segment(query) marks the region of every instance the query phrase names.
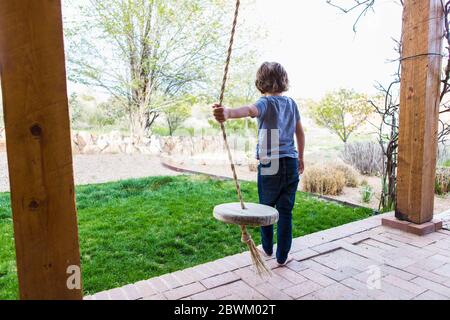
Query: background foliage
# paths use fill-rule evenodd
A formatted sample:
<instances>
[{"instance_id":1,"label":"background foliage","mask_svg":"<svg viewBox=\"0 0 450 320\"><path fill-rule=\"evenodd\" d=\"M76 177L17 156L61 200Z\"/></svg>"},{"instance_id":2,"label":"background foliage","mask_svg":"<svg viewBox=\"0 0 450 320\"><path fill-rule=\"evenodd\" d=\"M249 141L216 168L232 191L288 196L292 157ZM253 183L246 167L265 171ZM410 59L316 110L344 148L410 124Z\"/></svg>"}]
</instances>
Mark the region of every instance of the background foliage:
<instances>
[{"instance_id":1,"label":"background foliage","mask_svg":"<svg viewBox=\"0 0 450 320\"><path fill-rule=\"evenodd\" d=\"M366 94L357 93L353 90L345 89L340 89L340 90L326 94L322 100L316 103L311 101L307 106L310 115L316 123L316 124L329 130L336 135L346 144L349 138L364 122L373 111Z\"/></svg>"}]
</instances>

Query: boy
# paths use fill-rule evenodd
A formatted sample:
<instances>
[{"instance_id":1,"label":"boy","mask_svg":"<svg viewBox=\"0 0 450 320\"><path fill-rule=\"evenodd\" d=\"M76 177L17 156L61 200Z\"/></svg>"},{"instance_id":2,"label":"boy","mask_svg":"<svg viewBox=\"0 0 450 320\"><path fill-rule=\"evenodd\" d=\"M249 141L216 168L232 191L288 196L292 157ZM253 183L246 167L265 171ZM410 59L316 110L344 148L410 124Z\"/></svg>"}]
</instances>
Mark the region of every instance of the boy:
<instances>
[{"instance_id":1,"label":"boy","mask_svg":"<svg viewBox=\"0 0 450 320\"><path fill-rule=\"evenodd\" d=\"M280 216L277 229L277 247L276 258L279 265L284 266L293 259L289 254L292 242L292 213L299 181L299 176L304 170L304 162L303 158L305 141L304 133L298 108L294 100L282 94L288 90L289 84L287 72L279 63L264 62L258 71L256 78L256 87L263 95L254 105L246 106L235 109L230 109L217 105L213 106L213 114L217 121L222 122L232 119L248 117L257 118L259 130L258 138L257 157L259 161L258 172L258 190L260 203L274 207L279 211ZM269 257L273 255L273 226L261 227L261 232L263 253ZM294 141L294 134L297 139L297 152Z\"/></svg>"}]
</instances>

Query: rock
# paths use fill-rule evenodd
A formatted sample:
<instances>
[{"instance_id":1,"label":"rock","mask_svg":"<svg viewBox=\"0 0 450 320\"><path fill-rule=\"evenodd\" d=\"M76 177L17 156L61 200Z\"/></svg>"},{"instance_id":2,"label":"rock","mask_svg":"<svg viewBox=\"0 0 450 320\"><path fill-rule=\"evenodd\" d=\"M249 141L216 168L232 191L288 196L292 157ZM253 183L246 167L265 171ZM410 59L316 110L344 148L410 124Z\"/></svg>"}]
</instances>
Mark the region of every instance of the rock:
<instances>
[{"instance_id":1,"label":"rock","mask_svg":"<svg viewBox=\"0 0 450 320\"><path fill-rule=\"evenodd\" d=\"M115 131L111 131L108 136L108 140L110 143L117 142L121 142L123 140L123 136L120 131L114 130Z\"/></svg>"},{"instance_id":2,"label":"rock","mask_svg":"<svg viewBox=\"0 0 450 320\"><path fill-rule=\"evenodd\" d=\"M129 136L125 136L119 131L115 130L97 137L86 131L82 131L78 132L73 135L72 148L74 154L94 154L98 153L107 154L119 154L117 153L156 155L164 154L172 156L178 156L184 158L190 158L200 156L207 154L214 155L226 155L222 135L212 136L205 136L193 137L189 136L183 137L178 136L172 137L166 137L152 136L148 138L143 138L138 141ZM254 140L245 141L245 146L242 145L242 138L236 137L230 137L229 142L232 149L248 150L248 148L253 148ZM235 161L237 165L250 165L254 168L254 164L250 164L243 151L233 150L235 157ZM0 144L4 132L0 128Z\"/></svg>"},{"instance_id":3,"label":"rock","mask_svg":"<svg viewBox=\"0 0 450 320\"><path fill-rule=\"evenodd\" d=\"M75 140L76 139L72 139L72 153L75 154L81 154L81 150ZM1 141L0 144L0 152L2 151L1 148Z\"/></svg>"},{"instance_id":4,"label":"rock","mask_svg":"<svg viewBox=\"0 0 450 320\"><path fill-rule=\"evenodd\" d=\"M139 143L141 145L149 145L151 142L151 138L150 138L145 137L141 139Z\"/></svg>"},{"instance_id":5,"label":"rock","mask_svg":"<svg viewBox=\"0 0 450 320\"><path fill-rule=\"evenodd\" d=\"M88 146L90 146L94 145L94 138L92 134L88 132L84 131L79 131L81 132L76 133L74 139L75 144L77 145L81 153L85 153L84 149Z\"/></svg>"},{"instance_id":6,"label":"rock","mask_svg":"<svg viewBox=\"0 0 450 320\"><path fill-rule=\"evenodd\" d=\"M120 153L125 153L126 151L126 145L123 141L122 143L118 144L119 150L120 148Z\"/></svg>"},{"instance_id":7,"label":"rock","mask_svg":"<svg viewBox=\"0 0 450 320\"><path fill-rule=\"evenodd\" d=\"M162 151L160 140L156 136L152 136L150 140L148 148L149 150L149 154L153 155L157 155L161 153Z\"/></svg>"},{"instance_id":8,"label":"rock","mask_svg":"<svg viewBox=\"0 0 450 320\"><path fill-rule=\"evenodd\" d=\"M124 145L131 144L133 143L133 139L130 137L124 137L123 140Z\"/></svg>"},{"instance_id":9,"label":"rock","mask_svg":"<svg viewBox=\"0 0 450 320\"><path fill-rule=\"evenodd\" d=\"M189 138L186 138L182 140L181 145L181 153L184 155L188 155L193 156L194 154L194 145L193 141Z\"/></svg>"},{"instance_id":10,"label":"rock","mask_svg":"<svg viewBox=\"0 0 450 320\"><path fill-rule=\"evenodd\" d=\"M101 153L101 149L96 145L87 145L83 148L82 153L85 154L97 154Z\"/></svg>"},{"instance_id":11,"label":"rock","mask_svg":"<svg viewBox=\"0 0 450 320\"><path fill-rule=\"evenodd\" d=\"M132 144L127 144L125 147L125 153L127 154L131 154L140 153L140 150Z\"/></svg>"},{"instance_id":12,"label":"rock","mask_svg":"<svg viewBox=\"0 0 450 320\"><path fill-rule=\"evenodd\" d=\"M171 155L174 153L174 150L176 146L176 141L172 138L174 137L167 137L169 138L165 138L164 144L162 149L164 153Z\"/></svg>"},{"instance_id":13,"label":"rock","mask_svg":"<svg viewBox=\"0 0 450 320\"><path fill-rule=\"evenodd\" d=\"M150 147L151 146L138 146L136 147L139 151L139 153L147 155L155 155Z\"/></svg>"},{"instance_id":14,"label":"rock","mask_svg":"<svg viewBox=\"0 0 450 320\"><path fill-rule=\"evenodd\" d=\"M103 149L102 153L109 154L118 154L123 153L123 149L121 145L118 143L110 143L112 144L108 144L108 146L104 149Z\"/></svg>"},{"instance_id":15,"label":"rock","mask_svg":"<svg viewBox=\"0 0 450 320\"><path fill-rule=\"evenodd\" d=\"M108 148L110 144L107 137L105 136L100 136L97 140L97 144L96 142L97 147L99 147L102 153L103 152Z\"/></svg>"}]
</instances>

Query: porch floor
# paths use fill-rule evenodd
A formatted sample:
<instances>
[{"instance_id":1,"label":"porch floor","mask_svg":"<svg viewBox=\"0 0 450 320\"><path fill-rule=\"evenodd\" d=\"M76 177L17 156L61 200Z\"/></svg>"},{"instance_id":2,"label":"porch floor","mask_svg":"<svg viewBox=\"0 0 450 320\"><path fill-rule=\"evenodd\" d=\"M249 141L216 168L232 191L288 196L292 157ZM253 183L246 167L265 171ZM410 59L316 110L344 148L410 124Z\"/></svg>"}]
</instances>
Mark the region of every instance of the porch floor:
<instances>
[{"instance_id":1,"label":"porch floor","mask_svg":"<svg viewBox=\"0 0 450 320\"><path fill-rule=\"evenodd\" d=\"M444 230L421 237L390 228L381 226L381 217L393 215L389 213L294 239L292 253L295 259L284 268L277 267L274 259L267 260L267 264L272 268L273 276L269 278L261 278L254 274L248 252L232 256L180 271L88 296L84 299L105 300L133 300L140 299L159 300L164 299L175 300L179 299L212 300L226 299L241 300L336 299L341 300L392 299L450 299L450 231ZM449 221L450 213L444 213L435 217Z\"/></svg>"}]
</instances>

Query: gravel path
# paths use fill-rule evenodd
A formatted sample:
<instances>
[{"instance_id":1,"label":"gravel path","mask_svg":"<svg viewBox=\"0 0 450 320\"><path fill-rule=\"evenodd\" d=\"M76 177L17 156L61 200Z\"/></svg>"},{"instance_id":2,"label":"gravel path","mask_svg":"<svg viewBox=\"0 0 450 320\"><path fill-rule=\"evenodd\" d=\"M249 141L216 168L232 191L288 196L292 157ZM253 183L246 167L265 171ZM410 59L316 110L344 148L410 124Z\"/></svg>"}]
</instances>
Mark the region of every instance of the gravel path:
<instances>
[{"instance_id":1,"label":"gravel path","mask_svg":"<svg viewBox=\"0 0 450 320\"><path fill-rule=\"evenodd\" d=\"M115 155L74 155L74 161L75 183L78 185L107 182L121 180L131 178L136 178L152 176L169 175L176 175L177 173L166 168L161 165L159 157L138 154L134 155L120 154ZM0 192L9 191L9 183L6 153L0 153Z\"/></svg>"}]
</instances>

